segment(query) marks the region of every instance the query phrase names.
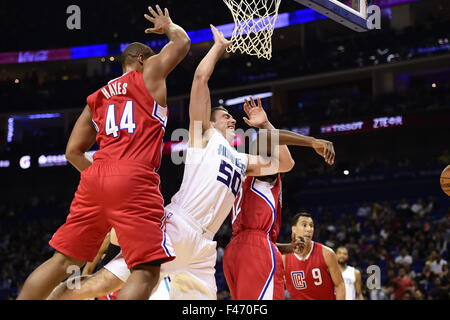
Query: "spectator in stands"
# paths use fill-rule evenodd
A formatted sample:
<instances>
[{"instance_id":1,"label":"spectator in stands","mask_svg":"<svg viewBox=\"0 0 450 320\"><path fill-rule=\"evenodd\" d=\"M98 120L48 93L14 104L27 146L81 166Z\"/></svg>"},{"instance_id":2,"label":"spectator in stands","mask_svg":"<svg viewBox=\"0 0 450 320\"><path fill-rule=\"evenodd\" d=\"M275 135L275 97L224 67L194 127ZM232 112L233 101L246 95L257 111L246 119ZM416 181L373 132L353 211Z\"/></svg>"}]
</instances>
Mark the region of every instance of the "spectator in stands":
<instances>
[{"instance_id":1,"label":"spectator in stands","mask_svg":"<svg viewBox=\"0 0 450 320\"><path fill-rule=\"evenodd\" d=\"M360 217L366 217L370 214L372 209L368 202L364 202L363 205L358 208L357 212L357 216Z\"/></svg>"},{"instance_id":2,"label":"spectator in stands","mask_svg":"<svg viewBox=\"0 0 450 320\"><path fill-rule=\"evenodd\" d=\"M442 266L447 265L447 261L441 258L440 254L435 250L433 250L433 251L429 258L426 262L426 265L429 265L432 273L438 276L442 275L444 270Z\"/></svg>"},{"instance_id":3,"label":"spectator in stands","mask_svg":"<svg viewBox=\"0 0 450 320\"><path fill-rule=\"evenodd\" d=\"M402 216L404 216L409 217L411 213L410 206L408 202L405 198L403 198L396 207L397 212Z\"/></svg>"},{"instance_id":4,"label":"spectator in stands","mask_svg":"<svg viewBox=\"0 0 450 320\"><path fill-rule=\"evenodd\" d=\"M395 259L395 263L400 266L408 267L412 264L413 260L411 255L408 252L406 248L403 248L401 251L400 255Z\"/></svg>"},{"instance_id":5,"label":"spectator in stands","mask_svg":"<svg viewBox=\"0 0 450 320\"><path fill-rule=\"evenodd\" d=\"M424 209L425 214L427 214L427 215L431 214L435 207L435 198L433 196L429 196L427 200L427 202Z\"/></svg>"},{"instance_id":6,"label":"spectator in stands","mask_svg":"<svg viewBox=\"0 0 450 320\"><path fill-rule=\"evenodd\" d=\"M434 281L434 287L430 292L428 296L428 300L449 300L449 294L448 289L446 289L442 286L442 282L440 278L438 277L436 277Z\"/></svg>"},{"instance_id":7,"label":"spectator in stands","mask_svg":"<svg viewBox=\"0 0 450 320\"><path fill-rule=\"evenodd\" d=\"M406 274L406 270L405 267L400 267L398 273L398 277L393 280L393 281L396 285L395 294L395 299L398 300L402 299L404 294L407 290L413 286L413 280Z\"/></svg>"},{"instance_id":8,"label":"spectator in stands","mask_svg":"<svg viewBox=\"0 0 450 320\"><path fill-rule=\"evenodd\" d=\"M395 285L391 282L388 282L387 284L379 289L374 289L370 290L369 297L370 295L370 300L393 300L394 296L395 289Z\"/></svg>"},{"instance_id":9,"label":"spectator in stands","mask_svg":"<svg viewBox=\"0 0 450 320\"><path fill-rule=\"evenodd\" d=\"M411 210L413 214L419 216L419 217L423 217L424 216L426 212L425 210L426 210L424 202L422 198L418 198L416 202L411 206Z\"/></svg>"}]
</instances>

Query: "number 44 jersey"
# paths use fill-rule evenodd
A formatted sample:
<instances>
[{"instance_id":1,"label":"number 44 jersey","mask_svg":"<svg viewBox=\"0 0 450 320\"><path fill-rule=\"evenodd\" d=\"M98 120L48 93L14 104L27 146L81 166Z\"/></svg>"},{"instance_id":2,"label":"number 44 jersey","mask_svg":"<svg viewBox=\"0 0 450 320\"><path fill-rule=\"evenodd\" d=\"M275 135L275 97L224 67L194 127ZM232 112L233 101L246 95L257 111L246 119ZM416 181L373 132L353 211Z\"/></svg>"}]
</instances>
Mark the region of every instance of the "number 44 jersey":
<instances>
[{"instance_id":1,"label":"number 44 jersey","mask_svg":"<svg viewBox=\"0 0 450 320\"><path fill-rule=\"evenodd\" d=\"M107 84L87 98L87 102L92 112L92 122L97 131L96 141L100 148L94 155L94 160L129 160L143 162L158 170L160 164L164 133L167 120L167 108L159 106L149 93L145 85L142 73L137 71L130 71L120 77L112 80Z\"/></svg>"},{"instance_id":2,"label":"number 44 jersey","mask_svg":"<svg viewBox=\"0 0 450 320\"><path fill-rule=\"evenodd\" d=\"M186 156L184 173L182 183L180 189L173 197L170 204L165 209L169 211L177 212L181 211L192 218L206 230L212 234L216 233L230 212L236 197L244 180L248 161L247 155L234 149L221 133L215 130L205 148L188 148Z\"/></svg>"}]
</instances>

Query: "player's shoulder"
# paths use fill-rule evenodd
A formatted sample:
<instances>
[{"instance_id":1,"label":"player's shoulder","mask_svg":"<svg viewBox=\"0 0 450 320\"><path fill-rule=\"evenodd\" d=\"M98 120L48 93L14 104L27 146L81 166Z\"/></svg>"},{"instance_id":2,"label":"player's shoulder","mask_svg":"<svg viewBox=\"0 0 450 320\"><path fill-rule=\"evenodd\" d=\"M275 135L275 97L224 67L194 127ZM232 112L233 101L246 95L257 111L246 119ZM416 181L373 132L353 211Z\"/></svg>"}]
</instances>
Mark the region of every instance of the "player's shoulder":
<instances>
[{"instance_id":1,"label":"player's shoulder","mask_svg":"<svg viewBox=\"0 0 450 320\"><path fill-rule=\"evenodd\" d=\"M321 243L318 244L322 247L322 250L324 257L332 257L336 256L335 251L331 248Z\"/></svg>"}]
</instances>

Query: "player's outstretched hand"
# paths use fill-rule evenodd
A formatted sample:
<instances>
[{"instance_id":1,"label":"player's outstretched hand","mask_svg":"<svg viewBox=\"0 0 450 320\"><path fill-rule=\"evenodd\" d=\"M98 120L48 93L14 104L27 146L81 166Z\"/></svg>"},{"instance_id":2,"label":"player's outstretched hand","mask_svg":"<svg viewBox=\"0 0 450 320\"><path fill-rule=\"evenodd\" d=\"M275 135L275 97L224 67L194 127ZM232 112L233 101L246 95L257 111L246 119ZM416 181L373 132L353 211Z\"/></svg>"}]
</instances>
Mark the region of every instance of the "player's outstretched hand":
<instances>
[{"instance_id":1,"label":"player's outstretched hand","mask_svg":"<svg viewBox=\"0 0 450 320\"><path fill-rule=\"evenodd\" d=\"M266 113L262 106L261 98L258 98L258 103L257 105L252 97L250 97L250 101L244 98L244 105L243 107L247 117L243 117L244 122L248 125L254 127L259 128L263 128L268 122L268 118Z\"/></svg>"},{"instance_id":2,"label":"player's outstretched hand","mask_svg":"<svg viewBox=\"0 0 450 320\"><path fill-rule=\"evenodd\" d=\"M144 15L145 18L149 21L154 24L154 28L146 28L145 33L165 34L166 29L172 22L171 18L170 18L168 9L166 7L163 12L159 6L160 5L156 5L156 12L150 5L148 8L151 15L145 14Z\"/></svg>"},{"instance_id":3,"label":"player's outstretched hand","mask_svg":"<svg viewBox=\"0 0 450 320\"><path fill-rule=\"evenodd\" d=\"M297 236L293 233L292 232L291 242L293 249L294 253L299 254L301 254L303 251L306 245L306 243L303 237L299 236Z\"/></svg>"},{"instance_id":4,"label":"player's outstretched hand","mask_svg":"<svg viewBox=\"0 0 450 320\"><path fill-rule=\"evenodd\" d=\"M218 45L224 48L225 49L229 47L232 43L231 41L226 39L222 32L219 31L216 27L211 24L210 23L210 27L214 37L214 41L215 45Z\"/></svg>"},{"instance_id":5,"label":"player's outstretched hand","mask_svg":"<svg viewBox=\"0 0 450 320\"><path fill-rule=\"evenodd\" d=\"M318 154L322 156L325 160L327 164L332 165L334 164L335 154L333 143L329 141L320 139L315 139L312 146Z\"/></svg>"}]
</instances>

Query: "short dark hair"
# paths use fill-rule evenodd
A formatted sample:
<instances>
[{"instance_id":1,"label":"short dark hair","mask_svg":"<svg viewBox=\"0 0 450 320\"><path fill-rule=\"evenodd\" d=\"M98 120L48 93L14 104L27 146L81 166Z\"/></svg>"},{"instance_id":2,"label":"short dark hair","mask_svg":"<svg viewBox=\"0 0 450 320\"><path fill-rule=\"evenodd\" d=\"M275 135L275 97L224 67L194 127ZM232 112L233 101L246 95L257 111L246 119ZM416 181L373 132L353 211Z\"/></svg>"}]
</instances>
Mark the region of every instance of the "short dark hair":
<instances>
[{"instance_id":1,"label":"short dark hair","mask_svg":"<svg viewBox=\"0 0 450 320\"><path fill-rule=\"evenodd\" d=\"M304 212L300 212L298 213L293 217L291 221L291 225L294 226L296 225L300 217L307 217L312 219L312 218L311 214Z\"/></svg>"},{"instance_id":2,"label":"short dark hair","mask_svg":"<svg viewBox=\"0 0 450 320\"><path fill-rule=\"evenodd\" d=\"M215 107L211 109L210 120L210 121L214 122L215 120L215 114L216 112L221 110L227 112L229 111L226 108L222 107Z\"/></svg>"},{"instance_id":3,"label":"short dark hair","mask_svg":"<svg viewBox=\"0 0 450 320\"><path fill-rule=\"evenodd\" d=\"M125 69L126 66L131 64L135 62L137 58L141 55L143 56L144 60L155 54L153 50L151 48L144 44L139 42L135 42L128 45L123 52L121 56L121 60L122 66Z\"/></svg>"}]
</instances>

